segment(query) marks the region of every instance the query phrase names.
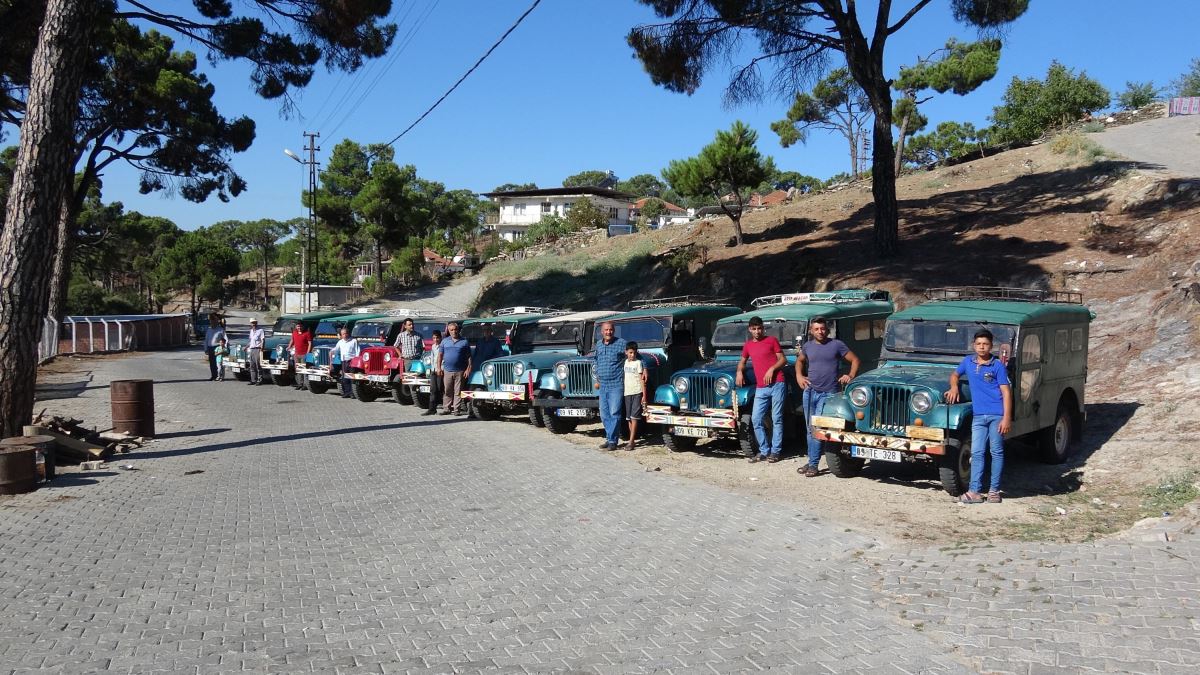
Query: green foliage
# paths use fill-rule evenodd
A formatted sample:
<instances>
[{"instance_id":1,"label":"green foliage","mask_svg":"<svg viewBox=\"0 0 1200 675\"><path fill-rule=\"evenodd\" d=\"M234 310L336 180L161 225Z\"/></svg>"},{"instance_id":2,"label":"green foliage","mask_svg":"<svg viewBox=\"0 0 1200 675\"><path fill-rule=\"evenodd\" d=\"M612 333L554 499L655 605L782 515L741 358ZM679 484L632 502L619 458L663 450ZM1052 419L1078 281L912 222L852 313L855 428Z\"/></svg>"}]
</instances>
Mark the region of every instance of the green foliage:
<instances>
[{"instance_id":1,"label":"green foliage","mask_svg":"<svg viewBox=\"0 0 1200 675\"><path fill-rule=\"evenodd\" d=\"M379 285L379 283L375 277L365 277L362 281L362 287L365 294L369 296L374 296Z\"/></svg>"},{"instance_id":2,"label":"green foliage","mask_svg":"<svg viewBox=\"0 0 1200 675\"><path fill-rule=\"evenodd\" d=\"M505 183L495 187L491 192L505 192L516 191L537 190L538 188L537 184L533 182L526 183Z\"/></svg>"},{"instance_id":3,"label":"green foliage","mask_svg":"<svg viewBox=\"0 0 1200 675\"><path fill-rule=\"evenodd\" d=\"M663 176L675 191L688 196L706 195L719 199L731 194L737 208L732 218L737 243L741 245L740 209L746 200L743 193L761 183L776 171L773 161L770 157L763 157L757 148L757 132L738 120L728 131L718 131L714 141L703 148L696 157L680 160L672 160L663 172Z\"/></svg>"},{"instance_id":4,"label":"green foliage","mask_svg":"<svg viewBox=\"0 0 1200 675\"><path fill-rule=\"evenodd\" d=\"M655 198L649 198L644 204L640 210L640 218L642 223L650 222L656 220L667 211L667 207L661 199Z\"/></svg>"},{"instance_id":5,"label":"green foliage","mask_svg":"<svg viewBox=\"0 0 1200 675\"><path fill-rule=\"evenodd\" d=\"M68 288L65 310L66 315L110 315L147 313L151 310L146 299L137 294L127 291L109 292L77 272L71 278Z\"/></svg>"},{"instance_id":6,"label":"green foliage","mask_svg":"<svg viewBox=\"0 0 1200 675\"><path fill-rule=\"evenodd\" d=\"M940 123L934 131L926 134L911 137L905 147L904 161L915 166L927 166L966 155L974 151L980 143L984 143L985 135L970 123L949 121Z\"/></svg>"},{"instance_id":7,"label":"green foliage","mask_svg":"<svg viewBox=\"0 0 1200 675\"><path fill-rule=\"evenodd\" d=\"M992 117L999 142L1032 142L1048 131L1065 125L1108 105L1111 97L1104 87L1081 72L1078 76L1070 69L1055 61L1051 65L1044 80L1033 78L1023 80L1014 77L1004 95L1002 104L994 109Z\"/></svg>"},{"instance_id":8,"label":"green foliage","mask_svg":"<svg viewBox=\"0 0 1200 675\"><path fill-rule=\"evenodd\" d=\"M898 91L919 93L925 90L932 90L938 93L952 92L958 95L966 95L994 77L997 72L1001 49L1001 40L983 40L966 44L952 39L947 42L936 60L924 59L912 66L902 67L892 87Z\"/></svg>"},{"instance_id":9,"label":"green foliage","mask_svg":"<svg viewBox=\"0 0 1200 675\"><path fill-rule=\"evenodd\" d=\"M158 276L172 289L188 290L192 297L192 311L196 310L196 300L208 299L215 300L222 298L222 280L237 273L239 260L236 250L218 234L202 228L195 231L182 233L169 248L165 250L157 271Z\"/></svg>"},{"instance_id":10,"label":"green foliage","mask_svg":"<svg viewBox=\"0 0 1200 675\"><path fill-rule=\"evenodd\" d=\"M627 180L618 182L616 189L619 191L631 194L638 198L650 196L659 197L668 189L666 184L651 174L638 174Z\"/></svg>"},{"instance_id":11,"label":"green foliage","mask_svg":"<svg viewBox=\"0 0 1200 675\"><path fill-rule=\"evenodd\" d=\"M486 261L491 259L500 254L501 248L499 239L493 236L483 248L480 254L481 260Z\"/></svg>"},{"instance_id":12,"label":"green foliage","mask_svg":"<svg viewBox=\"0 0 1200 675\"><path fill-rule=\"evenodd\" d=\"M1193 97L1200 96L1200 58L1195 58L1190 62L1189 69L1178 78L1172 82L1175 97Z\"/></svg>"},{"instance_id":13,"label":"green foliage","mask_svg":"<svg viewBox=\"0 0 1200 675\"><path fill-rule=\"evenodd\" d=\"M1108 152L1097 143L1079 133L1065 133L1057 136L1049 143L1049 147L1052 152L1073 157L1080 157L1089 161L1097 160L1108 156Z\"/></svg>"},{"instance_id":14,"label":"green foliage","mask_svg":"<svg viewBox=\"0 0 1200 675\"><path fill-rule=\"evenodd\" d=\"M846 68L836 68L816 84L810 92L798 92L784 119L772 123L771 128L778 136L782 147L787 148L796 143L805 143L810 129L817 129L839 133L849 142L852 173L858 173L858 154L872 117L870 102L865 93Z\"/></svg>"},{"instance_id":15,"label":"green foliage","mask_svg":"<svg viewBox=\"0 0 1200 675\"><path fill-rule=\"evenodd\" d=\"M818 178L794 171L776 171L763 183L756 188L757 191L764 194L778 188L783 189L792 186L800 191L806 184L811 191L820 190L826 182Z\"/></svg>"},{"instance_id":16,"label":"green foliage","mask_svg":"<svg viewBox=\"0 0 1200 675\"><path fill-rule=\"evenodd\" d=\"M422 243L414 238L410 238L406 245L393 252L392 259L388 271L391 276L406 284L410 283L420 277L424 264L424 255Z\"/></svg>"},{"instance_id":17,"label":"green foliage","mask_svg":"<svg viewBox=\"0 0 1200 675\"><path fill-rule=\"evenodd\" d=\"M607 228L609 221L608 213L595 204L590 198L585 197L575 201L565 217L572 231L597 228Z\"/></svg>"},{"instance_id":18,"label":"green foliage","mask_svg":"<svg viewBox=\"0 0 1200 675\"><path fill-rule=\"evenodd\" d=\"M1155 515L1176 510L1200 497L1200 487L1197 483L1200 478L1200 473L1194 470L1179 473L1168 476L1159 485L1144 489L1142 496L1143 500L1141 505L1149 513Z\"/></svg>"},{"instance_id":19,"label":"green foliage","mask_svg":"<svg viewBox=\"0 0 1200 675\"><path fill-rule=\"evenodd\" d=\"M18 148L15 146L9 146L0 151L0 231L3 230L6 209L4 207L7 203L8 194L10 189L16 162Z\"/></svg>"},{"instance_id":20,"label":"green foliage","mask_svg":"<svg viewBox=\"0 0 1200 675\"><path fill-rule=\"evenodd\" d=\"M1138 82L1127 81L1124 89L1117 97L1118 106L1123 110L1136 110L1152 103L1160 97L1161 91L1152 81Z\"/></svg>"},{"instance_id":21,"label":"green foliage","mask_svg":"<svg viewBox=\"0 0 1200 675\"><path fill-rule=\"evenodd\" d=\"M598 170L586 170L581 172L567 177L562 182L563 187L570 187L599 186L609 176L609 172Z\"/></svg>"},{"instance_id":22,"label":"green foliage","mask_svg":"<svg viewBox=\"0 0 1200 675\"><path fill-rule=\"evenodd\" d=\"M1080 127L1080 131L1084 133L1102 133L1106 128L1103 122L1093 120L1084 124Z\"/></svg>"},{"instance_id":23,"label":"green foliage","mask_svg":"<svg viewBox=\"0 0 1200 675\"><path fill-rule=\"evenodd\" d=\"M546 214L536 223L529 227L521 241L529 245L547 242L553 242L575 230L568 220L554 214Z\"/></svg>"}]
</instances>

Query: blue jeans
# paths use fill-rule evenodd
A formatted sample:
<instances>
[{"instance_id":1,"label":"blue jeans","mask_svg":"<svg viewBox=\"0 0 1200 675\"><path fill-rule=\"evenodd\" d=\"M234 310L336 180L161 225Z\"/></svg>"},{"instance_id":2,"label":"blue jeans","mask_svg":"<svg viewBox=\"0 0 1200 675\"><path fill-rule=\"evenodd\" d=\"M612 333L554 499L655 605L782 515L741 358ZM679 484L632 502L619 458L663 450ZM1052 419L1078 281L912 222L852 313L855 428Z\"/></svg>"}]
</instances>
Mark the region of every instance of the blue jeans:
<instances>
[{"instance_id":1,"label":"blue jeans","mask_svg":"<svg viewBox=\"0 0 1200 675\"><path fill-rule=\"evenodd\" d=\"M783 437L783 419L784 401L786 397L786 383L781 382L765 387L759 387L755 389L752 417L752 423L759 450L760 456L776 455L780 454ZM772 425L771 437L768 441L764 418L768 405L770 405Z\"/></svg>"},{"instance_id":2,"label":"blue jeans","mask_svg":"<svg viewBox=\"0 0 1200 675\"><path fill-rule=\"evenodd\" d=\"M601 383L599 393L599 410L605 431L606 442L613 445L619 445L619 430L623 417L623 381L611 384Z\"/></svg>"},{"instance_id":3,"label":"blue jeans","mask_svg":"<svg viewBox=\"0 0 1200 675\"><path fill-rule=\"evenodd\" d=\"M807 442L808 465L814 468L818 467L823 448L823 442L814 438L812 432L812 417L822 411L824 403L832 392L816 392L810 388L803 391L802 402L805 418Z\"/></svg>"},{"instance_id":4,"label":"blue jeans","mask_svg":"<svg viewBox=\"0 0 1200 675\"><path fill-rule=\"evenodd\" d=\"M998 427L1002 419L1002 415L975 415L972 421L971 470L970 492L981 493L986 455L991 454L990 491L999 492L1004 461L1003 452L1003 438Z\"/></svg>"}]
</instances>

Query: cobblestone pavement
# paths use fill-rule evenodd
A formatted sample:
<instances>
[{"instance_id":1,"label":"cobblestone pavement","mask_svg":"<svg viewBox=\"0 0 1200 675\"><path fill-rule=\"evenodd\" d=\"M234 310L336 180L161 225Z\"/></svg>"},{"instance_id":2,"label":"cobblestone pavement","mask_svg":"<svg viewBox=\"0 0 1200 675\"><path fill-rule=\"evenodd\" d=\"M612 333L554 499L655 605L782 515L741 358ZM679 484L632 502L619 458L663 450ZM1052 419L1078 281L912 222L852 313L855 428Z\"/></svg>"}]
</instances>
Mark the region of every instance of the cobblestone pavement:
<instances>
[{"instance_id":1,"label":"cobblestone pavement","mask_svg":"<svg viewBox=\"0 0 1200 675\"><path fill-rule=\"evenodd\" d=\"M636 463L564 442L528 426L428 417L388 402L364 403L284 388L204 381L205 366L195 351L89 362L94 371L75 396L39 404L97 422L107 421L109 379L153 376L160 438L140 453L122 456L97 473L69 472L47 488L0 502L0 672L573 672L732 671L949 673L994 670L1019 672L1104 670L1172 673L1200 665L1196 540L1103 543L1083 546L1015 545L946 550L909 550L818 520L797 509L642 470Z\"/></svg>"}]
</instances>

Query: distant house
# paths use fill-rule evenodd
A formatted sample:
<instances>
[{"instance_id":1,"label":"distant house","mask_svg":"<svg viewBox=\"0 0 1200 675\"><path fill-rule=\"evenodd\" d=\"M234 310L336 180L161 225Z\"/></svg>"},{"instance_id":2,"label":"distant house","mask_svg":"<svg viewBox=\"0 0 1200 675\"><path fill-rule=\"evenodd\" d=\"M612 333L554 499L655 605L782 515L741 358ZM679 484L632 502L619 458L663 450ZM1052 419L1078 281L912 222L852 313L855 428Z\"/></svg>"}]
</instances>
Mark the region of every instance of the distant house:
<instances>
[{"instance_id":1,"label":"distant house","mask_svg":"<svg viewBox=\"0 0 1200 675\"><path fill-rule=\"evenodd\" d=\"M524 236L529 227L538 222L543 216L552 214L565 217L577 200L587 197L599 208L608 212L610 232L629 229L633 219L630 214L632 195L607 188L583 186L487 193L482 194L498 205L499 213L493 218L489 218L486 227L498 233L499 237L506 241L514 241Z\"/></svg>"},{"instance_id":2,"label":"distant house","mask_svg":"<svg viewBox=\"0 0 1200 675\"><path fill-rule=\"evenodd\" d=\"M680 223L685 223L691 220L686 209L661 199L666 208L666 212L662 214L652 222L648 223L650 227L656 229L668 225ZM640 215L643 208L648 200L657 198L645 197L634 202L632 206L631 219L636 220Z\"/></svg>"}]
</instances>

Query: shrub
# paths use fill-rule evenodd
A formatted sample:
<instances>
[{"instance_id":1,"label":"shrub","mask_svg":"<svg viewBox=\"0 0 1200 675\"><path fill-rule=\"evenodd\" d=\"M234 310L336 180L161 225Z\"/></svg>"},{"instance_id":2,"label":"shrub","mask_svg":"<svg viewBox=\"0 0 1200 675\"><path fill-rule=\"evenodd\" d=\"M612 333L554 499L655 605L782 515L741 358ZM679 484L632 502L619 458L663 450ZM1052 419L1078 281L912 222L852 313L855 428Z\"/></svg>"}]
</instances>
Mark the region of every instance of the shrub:
<instances>
[{"instance_id":1,"label":"shrub","mask_svg":"<svg viewBox=\"0 0 1200 675\"><path fill-rule=\"evenodd\" d=\"M1125 90L1118 94L1117 99L1119 107L1124 110L1136 110L1157 100L1160 95L1160 91L1151 81L1141 82L1131 82L1127 81Z\"/></svg>"},{"instance_id":2,"label":"shrub","mask_svg":"<svg viewBox=\"0 0 1200 675\"><path fill-rule=\"evenodd\" d=\"M1033 78L1023 80L1014 77L1004 95L1002 104L994 109L992 117L1000 141L1021 143L1035 140L1051 129L1063 126L1108 105L1111 97L1104 87L1084 73L1078 74L1057 62L1052 63L1044 80Z\"/></svg>"},{"instance_id":3,"label":"shrub","mask_svg":"<svg viewBox=\"0 0 1200 675\"><path fill-rule=\"evenodd\" d=\"M1106 127L1102 122L1096 121L1089 121L1080 128L1083 133L1099 133L1104 131Z\"/></svg>"},{"instance_id":4,"label":"shrub","mask_svg":"<svg viewBox=\"0 0 1200 675\"><path fill-rule=\"evenodd\" d=\"M375 294L377 283L375 276L370 276L362 279L362 287L366 295L371 296Z\"/></svg>"},{"instance_id":5,"label":"shrub","mask_svg":"<svg viewBox=\"0 0 1200 675\"><path fill-rule=\"evenodd\" d=\"M1055 137L1048 145L1053 153L1076 157L1081 156L1090 161L1099 159L1108 156L1108 152L1102 147L1090 139L1086 138L1081 133L1065 133Z\"/></svg>"},{"instance_id":6,"label":"shrub","mask_svg":"<svg viewBox=\"0 0 1200 675\"><path fill-rule=\"evenodd\" d=\"M1195 58L1190 63L1189 70L1171 83L1176 97L1189 97L1200 96L1200 58Z\"/></svg>"},{"instance_id":7,"label":"shrub","mask_svg":"<svg viewBox=\"0 0 1200 675\"><path fill-rule=\"evenodd\" d=\"M555 241L575 230L569 221L554 214L547 214L527 230L524 239L531 244Z\"/></svg>"}]
</instances>

